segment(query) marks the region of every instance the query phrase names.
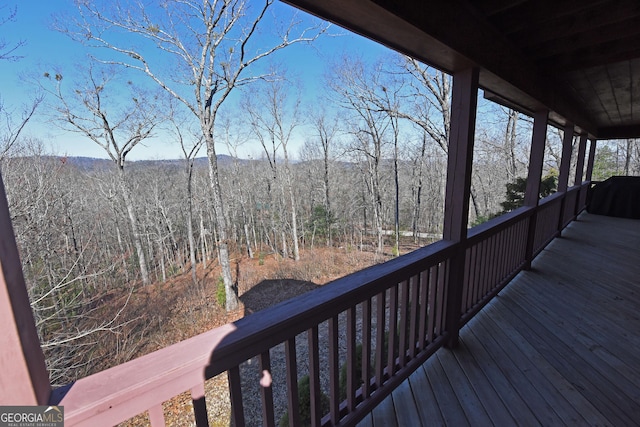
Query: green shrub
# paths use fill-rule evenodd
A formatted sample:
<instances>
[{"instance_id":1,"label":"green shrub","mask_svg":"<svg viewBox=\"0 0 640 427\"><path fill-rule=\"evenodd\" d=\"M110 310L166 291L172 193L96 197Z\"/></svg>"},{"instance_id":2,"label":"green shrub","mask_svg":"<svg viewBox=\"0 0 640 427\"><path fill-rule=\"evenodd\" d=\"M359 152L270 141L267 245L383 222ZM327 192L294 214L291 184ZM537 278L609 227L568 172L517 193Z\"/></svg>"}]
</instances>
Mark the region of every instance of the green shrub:
<instances>
[{"instance_id":1,"label":"green shrub","mask_svg":"<svg viewBox=\"0 0 640 427\"><path fill-rule=\"evenodd\" d=\"M226 294L224 282L223 278L220 276L218 279L216 287L216 299L218 303L221 307L225 307L226 305Z\"/></svg>"},{"instance_id":2,"label":"green shrub","mask_svg":"<svg viewBox=\"0 0 640 427\"><path fill-rule=\"evenodd\" d=\"M298 386L299 412L300 426L306 427L311 425L310 390L310 377L307 375L299 379ZM329 412L330 403L329 398L326 394L321 392L320 398L321 408L321 413L324 414ZM281 418L279 424L280 427L285 427L289 426L289 415L287 411Z\"/></svg>"},{"instance_id":3,"label":"green shrub","mask_svg":"<svg viewBox=\"0 0 640 427\"><path fill-rule=\"evenodd\" d=\"M339 397L341 401L346 400L347 374L347 365L346 363L341 366L339 381ZM362 384L362 350L363 348L360 342L356 347L356 388Z\"/></svg>"}]
</instances>

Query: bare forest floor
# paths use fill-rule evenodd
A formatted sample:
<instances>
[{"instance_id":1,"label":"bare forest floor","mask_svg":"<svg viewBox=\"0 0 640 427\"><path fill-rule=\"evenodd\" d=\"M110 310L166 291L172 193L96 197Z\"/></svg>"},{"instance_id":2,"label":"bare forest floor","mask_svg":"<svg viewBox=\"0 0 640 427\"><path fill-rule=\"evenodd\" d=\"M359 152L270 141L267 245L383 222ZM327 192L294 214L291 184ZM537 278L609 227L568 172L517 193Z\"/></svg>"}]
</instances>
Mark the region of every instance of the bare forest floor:
<instances>
[{"instance_id":1,"label":"bare forest floor","mask_svg":"<svg viewBox=\"0 0 640 427\"><path fill-rule=\"evenodd\" d=\"M340 277L391 258L390 246L385 254L376 256L373 252L341 247L317 247L300 251L300 260L286 259L274 253L256 255L253 259L238 256L232 260L234 278L237 282L241 304L237 311L227 312L217 303L216 286L220 276L220 268L216 260L210 261L205 271L200 263L197 268L198 285L194 285L190 270L177 274L163 282L159 281L112 297L104 307L104 314L107 319L120 310L121 328L116 349L105 347L113 347L113 340L106 340L96 352L105 361L98 370L135 358L186 339L314 289ZM229 408L226 376L222 375L206 382L207 406L211 426L229 425ZM191 425L193 417L191 399L187 392L164 404L164 409L167 425ZM148 425L149 421L145 413L125 423L128 425ZM408 242L400 247L400 253L406 253L418 247Z\"/></svg>"}]
</instances>

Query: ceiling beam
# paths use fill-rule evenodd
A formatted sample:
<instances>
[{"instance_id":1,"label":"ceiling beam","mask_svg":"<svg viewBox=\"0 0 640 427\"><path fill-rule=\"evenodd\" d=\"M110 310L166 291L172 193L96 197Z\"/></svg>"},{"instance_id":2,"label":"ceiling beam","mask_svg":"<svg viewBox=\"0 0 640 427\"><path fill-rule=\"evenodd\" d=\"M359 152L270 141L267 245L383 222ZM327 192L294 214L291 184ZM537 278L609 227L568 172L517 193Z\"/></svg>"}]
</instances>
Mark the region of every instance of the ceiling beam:
<instances>
[{"instance_id":1,"label":"ceiling beam","mask_svg":"<svg viewBox=\"0 0 640 427\"><path fill-rule=\"evenodd\" d=\"M632 125L628 126L619 126L611 127L599 128L597 132L598 140L623 139L631 139L640 138L640 125Z\"/></svg>"}]
</instances>

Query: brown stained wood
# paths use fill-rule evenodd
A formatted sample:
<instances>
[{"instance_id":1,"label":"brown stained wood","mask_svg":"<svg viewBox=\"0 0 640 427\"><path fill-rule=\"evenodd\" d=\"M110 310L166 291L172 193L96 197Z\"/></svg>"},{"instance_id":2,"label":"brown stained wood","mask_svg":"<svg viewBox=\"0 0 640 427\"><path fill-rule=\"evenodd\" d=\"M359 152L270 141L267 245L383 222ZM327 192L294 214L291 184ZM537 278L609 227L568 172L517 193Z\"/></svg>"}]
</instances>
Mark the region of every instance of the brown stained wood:
<instances>
[{"instance_id":1,"label":"brown stained wood","mask_svg":"<svg viewBox=\"0 0 640 427\"><path fill-rule=\"evenodd\" d=\"M274 426L275 424L274 418L273 393L272 384L261 384L260 388L262 409L262 417L265 426ZM259 358L259 368L262 376L267 374L271 375L271 365L270 354L268 351L262 353Z\"/></svg>"},{"instance_id":2,"label":"brown stained wood","mask_svg":"<svg viewBox=\"0 0 640 427\"><path fill-rule=\"evenodd\" d=\"M589 152L588 157L586 170L585 175L585 181L591 182L593 172L597 143L595 139L591 139L590 142Z\"/></svg>"},{"instance_id":3,"label":"brown stained wood","mask_svg":"<svg viewBox=\"0 0 640 427\"><path fill-rule=\"evenodd\" d=\"M285 342L286 376L288 409L289 417L289 423L290 427L294 427L300 424L300 406L298 388L297 357L296 353L295 336Z\"/></svg>"},{"instance_id":4,"label":"brown stained wood","mask_svg":"<svg viewBox=\"0 0 640 427\"><path fill-rule=\"evenodd\" d=\"M524 371L511 357L512 352L511 349L502 347L502 341L498 341L481 322L476 322L471 329L476 338L484 343L486 350L502 372L531 409L531 410L542 425L553 425L555 418L553 408L550 403L546 400L544 393L536 389L532 381L535 377L535 373Z\"/></svg>"},{"instance_id":5,"label":"brown stained wood","mask_svg":"<svg viewBox=\"0 0 640 427\"><path fill-rule=\"evenodd\" d=\"M401 385L397 387L389 397L391 397L399 426L409 426L416 425L416 420L419 420L419 414L412 392L410 385L408 381L404 381Z\"/></svg>"},{"instance_id":6,"label":"brown stained wood","mask_svg":"<svg viewBox=\"0 0 640 427\"><path fill-rule=\"evenodd\" d=\"M424 365L427 377L446 425L457 426L470 426L469 422L457 397L453 388L455 386L450 383L444 370L437 357L432 357Z\"/></svg>"},{"instance_id":7,"label":"brown stained wood","mask_svg":"<svg viewBox=\"0 0 640 427\"><path fill-rule=\"evenodd\" d=\"M365 399L370 396L370 380L373 375L371 363L372 358L371 349L371 341L372 313L372 303L371 299L367 299L362 305L362 366L363 398Z\"/></svg>"},{"instance_id":8,"label":"brown stained wood","mask_svg":"<svg viewBox=\"0 0 640 427\"><path fill-rule=\"evenodd\" d=\"M4 185L0 174L0 323L3 329L0 339L0 357L3 367L3 373L0 377L0 402L5 405L44 405L48 404L51 392L48 373L40 343L23 275L21 263L12 226Z\"/></svg>"},{"instance_id":9,"label":"brown stained wood","mask_svg":"<svg viewBox=\"0 0 640 427\"><path fill-rule=\"evenodd\" d=\"M438 266L434 266L430 268L429 285L428 319L426 324L428 329L427 336L427 342L429 343L433 342L434 336L436 329L436 314L439 309L438 304L438 296L437 292L438 286Z\"/></svg>"},{"instance_id":10,"label":"brown stained wood","mask_svg":"<svg viewBox=\"0 0 640 427\"><path fill-rule=\"evenodd\" d=\"M438 352L436 356L446 374L449 381L453 385L453 390L468 420L475 425L485 425L490 423L490 419L473 387L464 373L461 369L452 351Z\"/></svg>"},{"instance_id":11,"label":"brown stained wood","mask_svg":"<svg viewBox=\"0 0 640 427\"><path fill-rule=\"evenodd\" d=\"M543 370L543 375L551 380L560 393L565 397L572 407L576 408L585 420L580 422L589 422L604 425L609 422L591 403L585 396L583 396L573 383L569 382L560 372L547 361L544 354L540 353L527 339L527 337L521 335L519 331L509 331L509 332L510 337L518 347L527 349L527 353L530 357L532 362L540 369ZM487 314L491 321L499 322L503 324L509 321L499 310L494 310ZM636 357L632 353L625 356L628 357ZM542 309L533 303L531 304L538 309ZM637 376L638 372L632 375ZM575 357L570 360L575 360ZM587 348L594 348L590 346Z\"/></svg>"},{"instance_id":12,"label":"brown stained wood","mask_svg":"<svg viewBox=\"0 0 640 427\"><path fill-rule=\"evenodd\" d=\"M491 386L497 393L500 400L493 400L495 405L500 405L501 400L505 408L516 421L516 424L525 425L536 425L540 423L518 391L493 358L487 351L484 342L477 338L474 334L468 331L471 327L468 323L461 336L461 350L456 349L457 354L466 350L471 355L475 364L479 367Z\"/></svg>"},{"instance_id":13,"label":"brown stained wood","mask_svg":"<svg viewBox=\"0 0 640 427\"><path fill-rule=\"evenodd\" d=\"M376 427L405 427L403 426L399 426L395 413L395 409L393 405L393 400L390 398L385 399L378 405L375 408L372 412L373 426Z\"/></svg>"},{"instance_id":14,"label":"brown stained wood","mask_svg":"<svg viewBox=\"0 0 640 427\"><path fill-rule=\"evenodd\" d=\"M241 382L239 368L236 367L229 370L228 375L229 390L231 405L231 417L233 425L239 427L245 427L245 422L242 398Z\"/></svg>"},{"instance_id":15,"label":"brown stained wood","mask_svg":"<svg viewBox=\"0 0 640 427\"><path fill-rule=\"evenodd\" d=\"M333 424L337 424L339 417L339 406L340 402L339 393L339 373L340 369L339 356L339 320L337 316L333 316L328 322L329 334L329 380L330 417Z\"/></svg>"},{"instance_id":16,"label":"brown stained wood","mask_svg":"<svg viewBox=\"0 0 640 427\"><path fill-rule=\"evenodd\" d=\"M376 388L380 388L384 381L384 353L386 350L384 345L385 339L385 327L386 315L385 310L386 292L382 292L376 296L376 321L375 354L375 380Z\"/></svg>"},{"instance_id":17,"label":"brown stained wood","mask_svg":"<svg viewBox=\"0 0 640 427\"><path fill-rule=\"evenodd\" d=\"M421 297L419 283L419 276L413 276L410 280L411 303L410 310L409 344L409 358L414 358L416 354L417 344L419 338L418 333L420 322L420 314L419 310L426 310L426 305L424 304L420 305L419 301Z\"/></svg>"},{"instance_id":18,"label":"brown stained wood","mask_svg":"<svg viewBox=\"0 0 640 427\"><path fill-rule=\"evenodd\" d=\"M420 289L420 310L419 314L418 343L418 350L420 351L424 349L426 345L427 335L427 330L433 328L428 325L428 314L431 310L428 305L430 289L429 278L429 271L428 270L421 272L419 281Z\"/></svg>"},{"instance_id":19,"label":"brown stained wood","mask_svg":"<svg viewBox=\"0 0 640 427\"><path fill-rule=\"evenodd\" d=\"M387 372L389 376L395 371L396 365L396 360L395 353L398 346L399 339L398 334L398 284L389 289L389 306L388 335L387 360Z\"/></svg>"},{"instance_id":20,"label":"brown stained wood","mask_svg":"<svg viewBox=\"0 0 640 427\"><path fill-rule=\"evenodd\" d=\"M354 410L356 405L355 395L355 391L357 384L357 375L356 333L356 312L355 308L352 308L347 311L347 323L346 327L347 333L347 357L346 364L347 368L346 372L347 378L346 384L347 402L347 407L350 412Z\"/></svg>"},{"instance_id":21,"label":"brown stained wood","mask_svg":"<svg viewBox=\"0 0 640 427\"><path fill-rule=\"evenodd\" d=\"M202 383L191 389L191 396L192 400L195 423L196 427L209 427L208 417L206 405L206 401L204 383Z\"/></svg>"},{"instance_id":22,"label":"brown stained wood","mask_svg":"<svg viewBox=\"0 0 640 427\"><path fill-rule=\"evenodd\" d=\"M309 355L310 403L310 410L311 426L316 427L320 425L320 421L322 417L320 378L320 367L319 344L319 329L317 326L312 328L308 331Z\"/></svg>"},{"instance_id":23,"label":"brown stained wood","mask_svg":"<svg viewBox=\"0 0 640 427\"><path fill-rule=\"evenodd\" d=\"M408 281L403 281L400 285L400 301L399 308L400 310L398 324L398 331L397 333L399 337L398 344L398 363L400 368L404 367L406 363L406 356L408 348L408 343L409 317L409 285Z\"/></svg>"},{"instance_id":24,"label":"brown stained wood","mask_svg":"<svg viewBox=\"0 0 640 427\"><path fill-rule=\"evenodd\" d=\"M564 238L552 241L534 261L532 270L520 273L507 287L461 330L460 345L453 350L441 349L407 379L419 414L414 422L400 417L407 413L415 417L414 409L398 406L399 390L393 393L398 418L413 425L515 425L635 425L640 416L640 317L637 313L640 305L640 264L637 250L640 246L640 221L581 214L580 218L564 231ZM473 413L485 421L473 423Z\"/></svg>"},{"instance_id":25,"label":"brown stained wood","mask_svg":"<svg viewBox=\"0 0 640 427\"><path fill-rule=\"evenodd\" d=\"M482 369L476 362L463 340L460 346L455 351L451 352L455 357L462 373L467 377L470 384L491 421L486 424L492 424L498 426L516 425L515 420L508 410L500 396L484 373Z\"/></svg>"},{"instance_id":26,"label":"brown stained wood","mask_svg":"<svg viewBox=\"0 0 640 427\"><path fill-rule=\"evenodd\" d=\"M578 185L582 184L583 180L582 181L583 175L583 170L585 161L586 145L587 139L587 135L581 135L580 138L579 146L576 163L576 172L574 185L578 186Z\"/></svg>"},{"instance_id":27,"label":"brown stained wood","mask_svg":"<svg viewBox=\"0 0 640 427\"><path fill-rule=\"evenodd\" d=\"M536 381L531 381L531 389L537 391L551 409L550 418L541 421L545 423L552 423L556 416L564 425L578 425L586 422L579 411L565 399L565 394L572 387L561 376L557 376L554 368L547 364L543 357L539 357L539 353L524 341L520 341L521 337L509 324L502 323L498 326L490 319L493 307L489 307L484 311L480 312L478 316L479 322L484 328L485 333L494 337L496 341L500 343L512 362L516 365L519 370ZM526 394L525 400L529 401L530 394ZM564 410L557 410L556 407L562 407Z\"/></svg>"},{"instance_id":28,"label":"brown stained wood","mask_svg":"<svg viewBox=\"0 0 640 427\"><path fill-rule=\"evenodd\" d=\"M373 427L373 419L372 414L367 414L360 422L356 424L356 427Z\"/></svg>"},{"instance_id":29,"label":"brown stained wood","mask_svg":"<svg viewBox=\"0 0 640 427\"><path fill-rule=\"evenodd\" d=\"M413 399L416 404L419 417L413 425L443 425L444 423L440 410L437 404L435 396L425 372L424 367L419 367L407 380L410 385Z\"/></svg>"}]
</instances>

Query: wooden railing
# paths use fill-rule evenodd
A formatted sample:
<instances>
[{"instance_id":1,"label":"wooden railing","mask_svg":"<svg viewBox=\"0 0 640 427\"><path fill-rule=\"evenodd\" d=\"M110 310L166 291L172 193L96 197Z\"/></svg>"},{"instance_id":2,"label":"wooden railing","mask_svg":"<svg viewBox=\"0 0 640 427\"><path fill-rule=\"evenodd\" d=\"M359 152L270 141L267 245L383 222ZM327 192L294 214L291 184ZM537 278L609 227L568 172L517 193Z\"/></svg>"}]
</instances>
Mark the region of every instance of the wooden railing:
<instances>
[{"instance_id":1,"label":"wooden railing","mask_svg":"<svg viewBox=\"0 0 640 427\"><path fill-rule=\"evenodd\" d=\"M528 248L533 248L532 257L540 252L584 206L580 191L589 187L587 183L542 200L539 206L522 208L471 229L463 243L440 241L393 260L344 277L313 291L174 345L80 380L55 394L51 401L65 406L66 425L112 425L147 411L153 426L165 424L162 403L186 391L191 391L196 425L208 425L205 391L205 381L227 372L233 424L238 427L248 424L277 425L284 411L288 413L290 426L301 425L298 381L308 375L310 425L354 425L451 337L445 324L451 260L462 251L465 257L460 326L470 319L520 271L531 262L527 258ZM280 409L274 398L275 390L285 390L287 407ZM272 360L276 354L283 355L285 369L277 369ZM258 416L244 410L250 402L260 408ZM259 365L252 375L245 367ZM328 399L328 409L320 404Z\"/></svg>"}]
</instances>

